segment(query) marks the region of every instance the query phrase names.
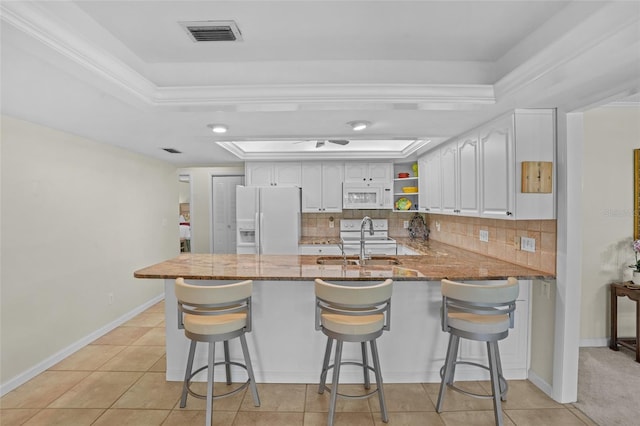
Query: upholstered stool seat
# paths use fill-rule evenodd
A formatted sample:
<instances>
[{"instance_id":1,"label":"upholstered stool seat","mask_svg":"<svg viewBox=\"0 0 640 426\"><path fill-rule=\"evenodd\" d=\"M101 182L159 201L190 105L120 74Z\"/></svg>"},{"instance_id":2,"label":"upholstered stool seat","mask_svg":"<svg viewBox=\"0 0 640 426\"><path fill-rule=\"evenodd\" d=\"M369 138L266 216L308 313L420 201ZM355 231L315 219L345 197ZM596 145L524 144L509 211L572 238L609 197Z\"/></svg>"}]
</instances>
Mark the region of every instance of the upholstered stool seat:
<instances>
[{"instance_id":1,"label":"upholstered stool seat","mask_svg":"<svg viewBox=\"0 0 640 426\"><path fill-rule=\"evenodd\" d=\"M389 279L381 283L367 286L351 286L331 284L319 279L315 279L316 307L316 330L321 330L327 337L327 341L318 391L321 395L327 389L331 394L327 425L332 426L334 421L337 396L355 399L367 398L378 393L383 423L388 422L388 418L376 340L384 331L390 329L390 309L392 289L392 280ZM364 384L365 389L370 390L369 371L374 372L376 380L376 389L363 395L346 395L337 392L341 365L356 365L363 368ZM362 362L342 361L343 342L355 342L361 344ZM326 386L326 377L329 369L333 369L332 387ZM370 344L373 366L368 363L366 342ZM336 346L333 365L329 364L334 339Z\"/></svg>"},{"instance_id":2,"label":"upholstered stool seat","mask_svg":"<svg viewBox=\"0 0 640 426\"><path fill-rule=\"evenodd\" d=\"M250 280L231 284L212 286L198 286L185 283L181 277L175 281L175 291L178 302L179 327L185 329L185 336L191 340L180 405L181 409L185 407L188 393L197 398L206 399L206 425L213 425L213 400L235 394L248 386L251 391L255 405L259 407L260 403L246 340L245 333L251 331L251 304L252 284ZM246 370L248 378L243 384L223 394L213 395L214 367L225 364L227 384L231 384L230 371L231 364ZM197 342L208 342L208 363L194 371L193 364ZM191 382L194 376L205 369L207 370L207 394L203 395L191 390ZM234 338L240 339L245 364L230 361L228 341ZM224 342L224 361L215 362L215 342Z\"/></svg>"},{"instance_id":3,"label":"upholstered stool seat","mask_svg":"<svg viewBox=\"0 0 640 426\"><path fill-rule=\"evenodd\" d=\"M491 285L483 285L460 283L442 279L441 288L443 300L441 314L442 329L450 335L445 363L441 371L442 380L435 410L441 413L443 406L446 387L473 397L493 399L495 421L496 425L503 425L501 401L505 400L508 387L502 373L498 342L508 336L508 330L514 326L514 314L519 288L518 281L514 278L509 278L506 283ZM492 393L488 395L475 393L461 389L454 384L455 367L460 364L472 365L489 371ZM488 366L473 362L457 360L460 338L485 342L487 346Z\"/></svg>"}]
</instances>

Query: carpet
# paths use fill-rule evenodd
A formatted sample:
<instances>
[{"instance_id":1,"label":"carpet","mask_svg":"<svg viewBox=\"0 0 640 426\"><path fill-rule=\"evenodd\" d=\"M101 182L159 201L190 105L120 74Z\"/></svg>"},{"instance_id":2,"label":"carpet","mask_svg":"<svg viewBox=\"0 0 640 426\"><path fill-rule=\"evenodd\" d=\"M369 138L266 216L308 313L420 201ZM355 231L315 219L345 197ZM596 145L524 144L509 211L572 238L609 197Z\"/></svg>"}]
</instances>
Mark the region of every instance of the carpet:
<instances>
[{"instance_id":1,"label":"carpet","mask_svg":"<svg viewBox=\"0 0 640 426\"><path fill-rule=\"evenodd\" d=\"M573 405L584 413L600 426L635 426L640 424L640 363L635 362L635 354L629 350L622 348L617 352L605 347L580 347L578 379L578 401Z\"/></svg>"}]
</instances>

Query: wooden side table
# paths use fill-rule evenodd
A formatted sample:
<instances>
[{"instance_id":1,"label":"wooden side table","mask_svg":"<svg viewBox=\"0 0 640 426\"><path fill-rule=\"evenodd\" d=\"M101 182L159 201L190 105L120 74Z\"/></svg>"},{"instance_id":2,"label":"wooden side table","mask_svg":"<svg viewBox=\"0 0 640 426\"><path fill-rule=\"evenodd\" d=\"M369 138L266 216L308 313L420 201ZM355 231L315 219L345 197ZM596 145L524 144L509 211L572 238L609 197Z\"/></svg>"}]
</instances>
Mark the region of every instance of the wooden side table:
<instances>
[{"instance_id":1,"label":"wooden side table","mask_svg":"<svg viewBox=\"0 0 640 426\"><path fill-rule=\"evenodd\" d=\"M635 351L636 355L636 362L640 362L640 287L633 286L631 282L625 283L614 283L610 284L611 305L611 332L610 349L617 351L619 350L619 345ZM636 338L618 338L617 331L617 301L618 297L626 297L636 302Z\"/></svg>"}]
</instances>

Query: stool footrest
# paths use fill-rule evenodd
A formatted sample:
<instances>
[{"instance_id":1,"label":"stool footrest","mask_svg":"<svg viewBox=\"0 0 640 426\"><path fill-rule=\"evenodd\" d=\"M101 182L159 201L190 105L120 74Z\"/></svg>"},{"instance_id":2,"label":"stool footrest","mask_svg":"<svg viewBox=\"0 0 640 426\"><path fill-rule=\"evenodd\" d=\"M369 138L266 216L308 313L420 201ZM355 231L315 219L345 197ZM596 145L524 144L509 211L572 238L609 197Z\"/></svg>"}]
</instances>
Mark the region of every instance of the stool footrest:
<instances>
[{"instance_id":1,"label":"stool footrest","mask_svg":"<svg viewBox=\"0 0 640 426\"><path fill-rule=\"evenodd\" d=\"M483 399L492 399L495 397L491 394L480 394L462 389L456 386L452 383L445 384L451 389L460 393L470 396ZM503 391L499 394L503 400L508 390L508 384L502 375L497 375L500 382L500 389ZM469 365L481 368L490 371L489 367L478 363L467 361L455 361L453 365ZM441 380L444 376L444 365L440 370L440 374Z\"/></svg>"},{"instance_id":2,"label":"stool footrest","mask_svg":"<svg viewBox=\"0 0 640 426\"><path fill-rule=\"evenodd\" d=\"M368 393L360 395L350 395L336 392L338 396L348 399L363 399L368 398L375 394L379 393L379 389L376 389ZM369 370L375 373L375 369L367 364L366 366L362 363L354 361L344 361L339 363L342 365L353 365L358 366L363 368L365 367ZM328 390L326 391L333 392L330 386L323 384L323 390ZM326 372L334 368L335 364L332 364L327 367Z\"/></svg>"},{"instance_id":3,"label":"stool footrest","mask_svg":"<svg viewBox=\"0 0 640 426\"><path fill-rule=\"evenodd\" d=\"M200 394L196 392L191 389L191 385L193 377L200 372L207 369L209 367L206 365L194 371L190 376L187 382L187 391L190 395L199 399L206 399L207 395ZM248 379L233 390L222 394L214 395L212 400L215 400L230 396L235 394L246 388L250 383L250 379ZM221 361L215 363L213 367L220 365L234 365L242 368L247 370L246 365L238 362L227 362Z\"/></svg>"}]
</instances>

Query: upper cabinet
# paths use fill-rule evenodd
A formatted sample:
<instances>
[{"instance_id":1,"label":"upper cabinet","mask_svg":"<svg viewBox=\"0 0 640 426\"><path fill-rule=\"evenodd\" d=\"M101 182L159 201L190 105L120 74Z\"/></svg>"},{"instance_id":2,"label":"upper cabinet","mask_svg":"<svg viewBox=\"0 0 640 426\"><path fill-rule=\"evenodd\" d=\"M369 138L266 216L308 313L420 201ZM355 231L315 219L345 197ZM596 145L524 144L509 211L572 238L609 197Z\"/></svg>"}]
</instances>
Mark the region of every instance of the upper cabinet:
<instances>
[{"instance_id":1,"label":"upper cabinet","mask_svg":"<svg viewBox=\"0 0 640 426\"><path fill-rule=\"evenodd\" d=\"M417 162L410 162L408 163L398 163L394 165L394 185L393 189L394 193L394 211L406 212L407 211L417 211L419 207L419 171Z\"/></svg>"},{"instance_id":2,"label":"upper cabinet","mask_svg":"<svg viewBox=\"0 0 640 426\"><path fill-rule=\"evenodd\" d=\"M419 186L420 190L419 201L419 210L423 212L442 213L442 202L441 165L440 150L437 149L422 156L418 159L419 171Z\"/></svg>"},{"instance_id":3,"label":"upper cabinet","mask_svg":"<svg viewBox=\"0 0 640 426\"><path fill-rule=\"evenodd\" d=\"M247 162L245 165L245 180L247 186L301 186L301 172L302 168L300 162Z\"/></svg>"},{"instance_id":4,"label":"upper cabinet","mask_svg":"<svg viewBox=\"0 0 640 426\"><path fill-rule=\"evenodd\" d=\"M302 212L342 212L342 186L344 171L344 164L340 162L314 162L310 163L304 163L302 170Z\"/></svg>"},{"instance_id":5,"label":"upper cabinet","mask_svg":"<svg viewBox=\"0 0 640 426\"><path fill-rule=\"evenodd\" d=\"M420 183L421 192L420 211L504 219L555 219L555 191L543 193L522 192L522 162L553 162L555 150L555 112L549 109L515 110L517 111L480 127L425 154L419 158L420 172L423 177Z\"/></svg>"},{"instance_id":6,"label":"upper cabinet","mask_svg":"<svg viewBox=\"0 0 640 426\"><path fill-rule=\"evenodd\" d=\"M365 183L374 182L391 184L393 177L393 163L389 162L349 162L345 163L344 176L344 182L361 183Z\"/></svg>"}]
</instances>

